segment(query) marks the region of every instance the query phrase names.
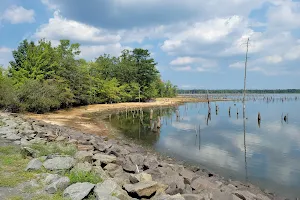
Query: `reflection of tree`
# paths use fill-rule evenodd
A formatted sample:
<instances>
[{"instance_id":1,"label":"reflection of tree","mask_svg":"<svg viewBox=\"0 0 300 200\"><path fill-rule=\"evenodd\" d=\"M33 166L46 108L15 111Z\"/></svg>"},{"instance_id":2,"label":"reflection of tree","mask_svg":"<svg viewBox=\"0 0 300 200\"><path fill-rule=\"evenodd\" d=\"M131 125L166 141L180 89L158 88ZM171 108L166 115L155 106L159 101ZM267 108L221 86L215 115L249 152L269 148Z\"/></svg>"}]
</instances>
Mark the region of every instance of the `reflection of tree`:
<instances>
[{"instance_id":1,"label":"reflection of tree","mask_svg":"<svg viewBox=\"0 0 300 200\"><path fill-rule=\"evenodd\" d=\"M140 110L137 110L125 112L113 114L110 118L112 126L113 126L120 130L125 135L130 138L141 140L141 142L151 145L155 144L159 140L160 130L154 127L157 122L158 117L164 116L165 120L172 117L174 113L176 108L172 107L168 108L152 108L153 112L153 120L150 120L150 109L146 109L141 112Z\"/></svg>"},{"instance_id":2,"label":"reflection of tree","mask_svg":"<svg viewBox=\"0 0 300 200\"><path fill-rule=\"evenodd\" d=\"M243 103L243 122L244 138L244 151L245 167L245 181L248 182L248 178L247 163L247 156L246 141L246 117L245 104L245 100Z\"/></svg>"}]
</instances>

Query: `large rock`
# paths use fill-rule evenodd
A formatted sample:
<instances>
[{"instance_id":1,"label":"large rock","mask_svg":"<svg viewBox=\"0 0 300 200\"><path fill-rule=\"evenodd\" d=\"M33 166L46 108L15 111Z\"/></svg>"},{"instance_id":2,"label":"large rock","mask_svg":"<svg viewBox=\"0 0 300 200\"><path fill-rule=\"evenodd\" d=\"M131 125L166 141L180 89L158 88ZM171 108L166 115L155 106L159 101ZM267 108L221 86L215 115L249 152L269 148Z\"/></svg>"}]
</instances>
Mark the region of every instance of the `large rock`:
<instances>
[{"instance_id":1,"label":"large rock","mask_svg":"<svg viewBox=\"0 0 300 200\"><path fill-rule=\"evenodd\" d=\"M91 151L80 151L76 152L76 153L74 157L78 162L87 162L92 163L93 152Z\"/></svg>"},{"instance_id":2,"label":"large rock","mask_svg":"<svg viewBox=\"0 0 300 200\"><path fill-rule=\"evenodd\" d=\"M182 195L178 194L174 195L173 196L164 194L165 195L160 195L153 198L153 200L185 200L185 199Z\"/></svg>"},{"instance_id":3,"label":"large rock","mask_svg":"<svg viewBox=\"0 0 300 200\"><path fill-rule=\"evenodd\" d=\"M127 156L123 162L122 161L122 166L124 170L125 171L131 173L135 173L137 170L136 166Z\"/></svg>"},{"instance_id":4,"label":"large rock","mask_svg":"<svg viewBox=\"0 0 300 200\"><path fill-rule=\"evenodd\" d=\"M135 174L130 174L129 179L132 184L140 182L151 181L152 181L152 176L149 174L142 172L143 173Z\"/></svg>"},{"instance_id":5,"label":"large rock","mask_svg":"<svg viewBox=\"0 0 300 200\"><path fill-rule=\"evenodd\" d=\"M71 171L79 171L90 172L92 169L92 164L87 162L83 162L85 163L77 163Z\"/></svg>"},{"instance_id":6,"label":"large rock","mask_svg":"<svg viewBox=\"0 0 300 200\"><path fill-rule=\"evenodd\" d=\"M105 172L101 166L93 166L92 169L93 172L104 180L109 178L108 174Z\"/></svg>"},{"instance_id":7,"label":"large rock","mask_svg":"<svg viewBox=\"0 0 300 200\"><path fill-rule=\"evenodd\" d=\"M47 186L48 185L54 182L60 178L61 177L57 174L48 174L45 179L44 182Z\"/></svg>"},{"instance_id":8,"label":"large rock","mask_svg":"<svg viewBox=\"0 0 300 200\"><path fill-rule=\"evenodd\" d=\"M127 200L131 199L128 195L117 183L110 179L109 179L107 180L106 180L102 183L97 184L94 190L97 200L100 200L105 199L109 196L113 196L112 195L122 200Z\"/></svg>"},{"instance_id":9,"label":"large rock","mask_svg":"<svg viewBox=\"0 0 300 200\"><path fill-rule=\"evenodd\" d=\"M103 163L105 164L112 163L116 162L116 156L111 155L107 155L100 153L98 153L94 155L93 158L93 159L99 161L97 162L101 162L96 164L99 164Z\"/></svg>"},{"instance_id":10,"label":"large rock","mask_svg":"<svg viewBox=\"0 0 300 200\"><path fill-rule=\"evenodd\" d=\"M78 144L77 147L79 151L90 151L94 150L94 146L92 145L84 145Z\"/></svg>"},{"instance_id":11,"label":"large rock","mask_svg":"<svg viewBox=\"0 0 300 200\"><path fill-rule=\"evenodd\" d=\"M39 170L42 166L43 165L41 161L39 159L35 158L36 159L32 159L28 164L25 170L26 171Z\"/></svg>"},{"instance_id":12,"label":"large rock","mask_svg":"<svg viewBox=\"0 0 300 200\"><path fill-rule=\"evenodd\" d=\"M125 172L124 173L118 174L117 173L113 179L119 186L123 187L123 185L127 184L131 184L130 183L129 177L131 175Z\"/></svg>"},{"instance_id":13,"label":"large rock","mask_svg":"<svg viewBox=\"0 0 300 200\"><path fill-rule=\"evenodd\" d=\"M123 173L123 170L121 166L111 163L107 164L104 168L104 170L106 170L108 174L112 177L114 177Z\"/></svg>"},{"instance_id":14,"label":"large rock","mask_svg":"<svg viewBox=\"0 0 300 200\"><path fill-rule=\"evenodd\" d=\"M215 184L214 184L205 178L204 177L200 177L192 181L191 186L194 190L199 191L203 190L204 189L217 189L217 185Z\"/></svg>"},{"instance_id":15,"label":"large rock","mask_svg":"<svg viewBox=\"0 0 300 200\"><path fill-rule=\"evenodd\" d=\"M94 145L95 149L100 150L98 151L104 152L112 146L112 143L103 142L99 142L95 144Z\"/></svg>"},{"instance_id":16,"label":"large rock","mask_svg":"<svg viewBox=\"0 0 300 200\"><path fill-rule=\"evenodd\" d=\"M6 139L14 141L16 140L20 140L21 138L21 137L13 133L7 133L5 137Z\"/></svg>"},{"instance_id":17,"label":"large rock","mask_svg":"<svg viewBox=\"0 0 300 200\"><path fill-rule=\"evenodd\" d=\"M157 157L152 156L148 156L145 160L144 162L144 166L148 169L154 169L158 167L159 163L156 158Z\"/></svg>"},{"instance_id":18,"label":"large rock","mask_svg":"<svg viewBox=\"0 0 300 200\"><path fill-rule=\"evenodd\" d=\"M222 192L218 190L215 190L210 193L210 198L213 200L220 200L218 199L227 200L241 200L241 199L234 195L230 193ZM254 199L256 200L256 198Z\"/></svg>"},{"instance_id":19,"label":"large rock","mask_svg":"<svg viewBox=\"0 0 300 200\"><path fill-rule=\"evenodd\" d=\"M159 188L159 186L157 182L151 181L147 181L145 182L141 182L134 184L126 184L123 186L126 191L130 194L134 195L138 195L140 198L145 197L149 197L156 192Z\"/></svg>"},{"instance_id":20,"label":"large rock","mask_svg":"<svg viewBox=\"0 0 300 200\"><path fill-rule=\"evenodd\" d=\"M76 183L72 185L71 185L64 190L63 195L64 198L70 198L72 200L81 200L88 196L91 191L94 187L96 185L86 182L82 183Z\"/></svg>"},{"instance_id":21,"label":"large rock","mask_svg":"<svg viewBox=\"0 0 300 200\"><path fill-rule=\"evenodd\" d=\"M197 194L184 194L182 195L185 200L204 200L206 199L202 197L204 196Z\"/></svg>"},{"instance_id":22,"label":"large rock","mask_svg":"<svg viewBox=\"0 0 300 200\"><path fill-rule=\"evenodd\" d=\"M159 180L163 183L169 186L167 190L166 191L167 194L174 195L178 193L184 193L185 189L184 178L178 175L174 175L172 176L165 176L161 179Z\"/></svg>"},{"instance_id":23,"label":"large rock","mask_svg":"<svg viewBox=\"0 0 300 200\"><path fill-rule=\"evenodd\" d=\"M256 195L246 190L238 190L240 191L236 191L234 194L234 195L243 200L255 200L257 199Z\"/></svg>"},{"instance_id":24,"label":"large rock","mask_svg":"<svg viewBox=\"0 0 300 200\"><path fill-rule=\"evenodd\" d=\"M55 157L51 159L46 160L43 164L44 167L49 170L67 170L73 167L75 163L75 162L74 158L70 157L66 156L68 157Z\"/></svg>"},{"instance_id":25,"label":"large rock","mask_svg":"<svg viewBox=\"0 0 300 200\"><path fill-rule=\"evenodd\" d=\"M195 179L196 175L194 172L193 172L189 170L185 169L184 169L179 173L184 179L184 183L187 184L191 184L191 183L194 177Z\"/></svg>"},{"instance_id":26,"label":"large rock","mask_svg":"<svg viewBox=\"0 0 300 200\"><path fill-rule=\"evenodd\" d=\"M61 191L67 188L70 184L70 179L67 177L62 177L53 182L49 185L46 186L45 191L48 193L53 194L57 192L57 191Z\"/></svg>"},{"instance_id":27,"label":"large rock","mask_svg":"<svg viewBox=\"0 0 300 200\"><path fill-rule=\"evenodd\" d=\"M142 166L144 162L144 156L143 156L140 154L131 154L130 156L129 154L129 159L131 160L134 165Z\"/></svg>"}]
</instances>

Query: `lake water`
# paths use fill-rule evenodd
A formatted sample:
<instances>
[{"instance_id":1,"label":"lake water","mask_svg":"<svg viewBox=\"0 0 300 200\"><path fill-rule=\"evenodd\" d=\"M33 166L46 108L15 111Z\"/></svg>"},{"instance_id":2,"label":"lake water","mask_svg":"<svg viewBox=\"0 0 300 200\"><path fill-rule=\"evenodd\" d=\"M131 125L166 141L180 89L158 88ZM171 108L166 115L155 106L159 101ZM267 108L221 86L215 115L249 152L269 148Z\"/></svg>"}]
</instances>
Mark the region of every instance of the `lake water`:
<instances>
[{"instance_id":1,"label":"lake water","mask_svg":"<svg viewBox=\"0 0 300 200\"><path fill-rule=\"evenodd\" d=\"M173 108L155 108L153 116L153 120L150 122L149 109L143 109L143 116L136 112L124 112L112 115L110 119L113 126L120 129L123 134L130 138L134 138L144 144L152 146L157 151L195 165L198 165L214 172L224 177L251 183L273 192L289 197L300 197L300 98L296 99L294 95L283 95L289 98L282 101L281 96L275 95L276 99L271 99L267 100L261 97L254 100L253 97L246 102L246 106L245 121L243 118L243 104L239 102L227 101L214 103L210 103L212 116L208 117L208 103L189 103ZM162 127L156 131L153 123L157 118L157 116L161 116ZM261 115L261 120L259 125L257 118L259 111ZM217 114L215 108L216 104L219 108ZM229 107L231 107L231 112L229 117ZM175 117L179 113L180 117ZM284 121L284 116L288 117ZM239 115L236 114L238 109Z\"/></svg>"}]
</instances>

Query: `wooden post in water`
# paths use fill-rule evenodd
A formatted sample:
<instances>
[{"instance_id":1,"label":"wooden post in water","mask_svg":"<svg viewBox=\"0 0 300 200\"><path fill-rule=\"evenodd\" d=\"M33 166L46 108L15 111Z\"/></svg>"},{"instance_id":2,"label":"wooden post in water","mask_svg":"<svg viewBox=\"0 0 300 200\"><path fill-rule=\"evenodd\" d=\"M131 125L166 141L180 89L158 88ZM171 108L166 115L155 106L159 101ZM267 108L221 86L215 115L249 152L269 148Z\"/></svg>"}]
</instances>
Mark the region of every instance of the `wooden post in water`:
<instances>
[{"instance_id":1,"label":"wooden post in water","mask_svg":"<svg viewBox=\"0 0 300 200\"><path fill-rule=\"evenodd\" d=\"M231 117L231 107L229 107L228 114L229 112L229 117Z\"/></svg>"}]
</instances>

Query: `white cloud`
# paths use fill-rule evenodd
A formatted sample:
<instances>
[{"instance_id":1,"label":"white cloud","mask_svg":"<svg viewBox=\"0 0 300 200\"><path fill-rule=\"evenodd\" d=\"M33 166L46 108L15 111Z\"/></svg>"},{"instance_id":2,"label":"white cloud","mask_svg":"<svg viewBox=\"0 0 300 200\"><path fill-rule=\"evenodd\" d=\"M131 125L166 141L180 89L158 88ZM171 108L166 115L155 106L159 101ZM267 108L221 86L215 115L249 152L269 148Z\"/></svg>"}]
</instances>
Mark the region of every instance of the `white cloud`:
<instances>
[{"instance_id":1,"label":"white cloud","mask_svg":"<svg viewBox=\"0 0 300 200\"><path fill-rule=\"evenodd\" d=\"M244 64L244 62L236 62L231 64L230 63L229 68L236 68L240 69L245 67Z\"/></svg>"},{"instance_id":2,"label":"white cloud","mask_svg":"<svg viewBox=\"0 0 300 200\"><path fill-rule=\"evenodd\" d=\"M269 56L265 57L266 62L269 63L278 63L282 62L283 58L281 56L277 55L271 55L273 56Z\"/></svg>"},{"instance_id":3,"label":"white cloud","mask_svg":"<svg viewBox=\"0 0 300 200\"><path fill-rule=\"evenodd\" d=\"M176 58L177 59L171 61L170 64L173 65L181 65L190 64L194 62L195 62L196 59L191 57L180 57Z\"/></svg>"},{"instance_id":4,"label":"white cloud","mask_svg":"<svg viewBox=\"0 0 300 200\"><path fill-rule=\"evenodd\" d=\"M35 17L34 19L35 14L34 10L30 9L28 10L21 6L15 6L15 5L10 7L5 10L1 17L1 19L9 22L12 24L27 23L31 23L35 22Z\"/></svg>"},{"instance_id":5,"label":"white cloud","mask_svg":"<svg viewBox=\"0 0 300 200\"><path fill-rule=\"evenodd\" d=\"M56 5L53 3L52 3L48 0L41 0L42 3L47 6L50 10L54 10L58 9Z\"/></svg>"},{"instance_id":6,"label":"white cloud","mask_svg":"<svg viewBox=\"0 0 300 200\"><path fill-rule=\"evenodd\" d=\"M284 58L288 60L295 60L300 58L300 45L296 45L298 46L295 46L291 48L284 54Z\"/></svg>"},{"instance_id":7,"label":"white cloud","mask_svg":"<svg viewBox=\"0 0 300 200\"><path fill-rule=\"evenodd\" d=\"M189 66L185 66L183 67L172 67L173 70L178 71L190 71L193 69Z\"/></svg>"},{"instance_id":8,"label":"white cloud","mask_svg":"<svg viewBox=\"0 0 300 200\"><path fill-rule=\"evenodd\" d=\"M296 29L300 27L300 21L297 19L300 19L300 3L290 0L285 0L287 1L276 3L278 4L270 8L267 14L269 26L270 26L274 29L286 30Z\"/></svg>"},{"instance_id":9,"label":"white cloud","mask_svg":"<svg viewBox=\"0 0 300 200\"><path fill-rule=\"evenodd\" d=\"M69 39L75 41L95 43L115 43L120 40L120 36L116 34L109 33L108 31L81 23L73 20L69 20L61 16L58 11L54 11L54 17L49 19L48 23L43 25L38 29L34 35L35 38L39 38L56 39Z\"/></svg>"},{"instance_id":10,"label":"white cloud","mask_svg":"<svg viewBox=\"0 0 300 200\"><path fill-rule=\"evenodd\" d=\"M109 54L113 56L118 56L122 53L120 52L126 47L122 47L120 43L115 43L117 44L98 45L84 45L80 47L81 53L80 57L82 57L89 60L92 60L104 54ZM127 49L130 49L128 46Z\"/></svg>"}]
</instances>

